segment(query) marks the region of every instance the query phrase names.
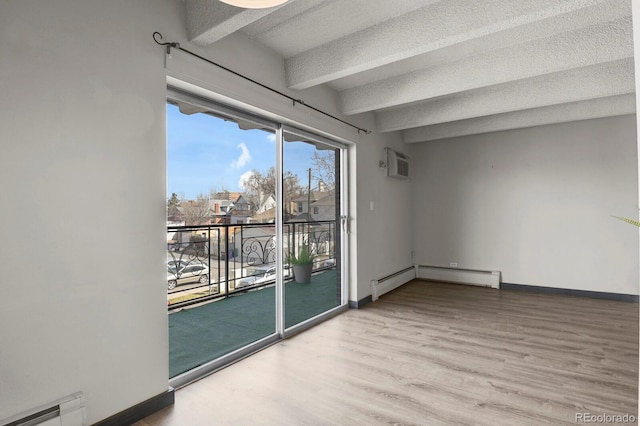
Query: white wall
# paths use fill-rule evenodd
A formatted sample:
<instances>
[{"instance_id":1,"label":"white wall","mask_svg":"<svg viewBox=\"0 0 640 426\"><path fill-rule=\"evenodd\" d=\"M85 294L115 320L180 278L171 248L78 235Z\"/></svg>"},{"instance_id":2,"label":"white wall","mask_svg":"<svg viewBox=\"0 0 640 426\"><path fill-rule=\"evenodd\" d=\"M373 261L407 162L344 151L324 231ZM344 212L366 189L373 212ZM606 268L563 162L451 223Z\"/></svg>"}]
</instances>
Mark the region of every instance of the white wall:
<instances>
[{"instance_id":1,"label":"white wall","mask_svg":"<svg viewBox=\"0 0 640 426\"><path fill-rule=\"evenodd\" d=\"M357 196L357 216L354 228L354 235L357 240L357 263L358 267L357 288L357 296L350 300L361 300L371 294L370 282L413 265L411 256L412 244L412 236L415 229L413 224L411 207L412 186L410 182L387 177L385 169L379 167L379 161L386 161L385 146L411 155L411 147L401 143L397 134L378 134L362 135L357 155L356 168L357 180L353 191Z\"/></svg>"},{"instance_id":2,"label":"white wall","mask_svg":"<svg viewBox=\"0 0 640 426\"><path fill-rule=\"evenodd\" d=\"M168 349L165 274L163 270L165 239L165 77L162 51L150 37L157 28L179 28L182 24L180 3L172 0L105 1L97 0L12 0L0 2L0 90L2 94L0 180L3 184L0 222L2 285L0 312L0 420L81 390L86 395L87 423L92 423L168 390Z\"/></svg>"},{"instance_id":3,"label":"white wall","mask_svg":"<svg viewBox=\"0 0 640 426\"><path fill-rule=\"evenodd\" d=\"M459 267L502 271L503 282L510 283L638 295L638 232L636 228L611 217L617 215L638 218L638 188L635 116L621 116L429 142L415 146L415 158L421 165L413 181L414 246L417 264L444 266L456 261Z\"/></svg>"},{"instance_id":4,"label":"white wall","mask_svg":"<svg viewBox=\"0 0 640 426\"><path fill-rule=\"evenodd\" d=\"M385 178L378 164L385 146L402 146L395 136L365 135L260 90L199 61L183 61L165 68L164 51L152 41L152 33L159 30L165 37L285 92L283 59L242 36L231 36L208 49L198 49L186 41L180 0L7 0L0 2L0 89L4 114L0 114L0 179L4 184L0 214L0 257L3 284L0 311L0 420L82 390L86 396L87 422L91 424L165 391L168 385L168 344L166 300L165 273L165 107L167 74L263 110L290 117L292 121L353 143L351 164L354 175L350 200L354 239L351 244L353 264L350 301L368 296L370 280L410 265L411 212L409 208L410 184ZM315 88L296 94L308 103L336 114L336 97L333 91ZM349 119L364 127L375 127L371 115Z\"/></svg>"}]
</instances>

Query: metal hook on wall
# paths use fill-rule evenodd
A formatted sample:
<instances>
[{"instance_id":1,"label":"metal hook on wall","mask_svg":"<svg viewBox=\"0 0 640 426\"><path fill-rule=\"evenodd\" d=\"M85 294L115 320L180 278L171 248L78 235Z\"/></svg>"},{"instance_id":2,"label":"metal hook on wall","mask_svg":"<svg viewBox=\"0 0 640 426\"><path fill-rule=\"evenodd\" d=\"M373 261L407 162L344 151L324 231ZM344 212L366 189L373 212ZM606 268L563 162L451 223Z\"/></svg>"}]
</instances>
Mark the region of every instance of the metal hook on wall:
<instances>
[{"instance_id":1,"label":"metal hook on wall","mask_svg":"<svg viewBox=\"0 0 640 426\"><path fill-rule=\"evenodd\" d=\"M169 56L171 47L180 49L180 44L176 42L160 42L163 38L162 34L158 32L154 32L153 34L153 38L155 42L159 45L164 46L166 46L166 52ZM159 36L159 39L155 38Z\"/></svg>"}]
</instances>

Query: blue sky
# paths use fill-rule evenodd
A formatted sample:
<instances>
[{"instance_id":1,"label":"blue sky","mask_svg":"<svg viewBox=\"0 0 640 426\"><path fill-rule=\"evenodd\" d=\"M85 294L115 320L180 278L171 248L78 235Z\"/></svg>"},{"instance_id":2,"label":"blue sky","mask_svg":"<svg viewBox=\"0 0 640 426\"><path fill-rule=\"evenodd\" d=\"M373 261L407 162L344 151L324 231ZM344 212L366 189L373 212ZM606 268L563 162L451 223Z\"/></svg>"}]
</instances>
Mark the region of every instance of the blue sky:
<instances>
[{"instance_id":1,"label":"blue sky","mask_svg":"<svg viewBox=\"0 0 640 426\"><path fill-rule=\"evenodd\" d=\"M204 114L187 115L180 113L177 107L167 104L167 198L174 192L179 195L183 194L188 199L195 198L199 193L208 194L212 188L218 190L243 191L240 182L243 176L255 169L263 173L275 164L275 134L259 130L240 130L236 123L229 122ZM285 147L285 169L299 175L301 184L307 181L307 170L311 165L311 159L316 148L311 144L286 142Z\"/></svg>"}]
</instances>

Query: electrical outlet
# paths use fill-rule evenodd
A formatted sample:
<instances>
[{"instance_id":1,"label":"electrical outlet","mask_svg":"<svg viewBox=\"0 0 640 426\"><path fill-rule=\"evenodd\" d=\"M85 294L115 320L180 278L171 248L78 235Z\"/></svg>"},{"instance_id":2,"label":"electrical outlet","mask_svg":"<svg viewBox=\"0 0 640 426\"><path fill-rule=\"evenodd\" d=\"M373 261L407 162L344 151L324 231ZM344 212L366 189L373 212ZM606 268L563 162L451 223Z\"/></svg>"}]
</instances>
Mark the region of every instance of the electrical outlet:
<instances>
[{"instance_id":1,"label":"electrical outlet","mask_svg":"<svg viewBox=\"0 0 640 426\"><path fill-rule=\"evenodd\" d=\"M450 262L450 267L455 268L459 267L458 266L458 263L456 262Z\"/></svg>"}]
</instances>

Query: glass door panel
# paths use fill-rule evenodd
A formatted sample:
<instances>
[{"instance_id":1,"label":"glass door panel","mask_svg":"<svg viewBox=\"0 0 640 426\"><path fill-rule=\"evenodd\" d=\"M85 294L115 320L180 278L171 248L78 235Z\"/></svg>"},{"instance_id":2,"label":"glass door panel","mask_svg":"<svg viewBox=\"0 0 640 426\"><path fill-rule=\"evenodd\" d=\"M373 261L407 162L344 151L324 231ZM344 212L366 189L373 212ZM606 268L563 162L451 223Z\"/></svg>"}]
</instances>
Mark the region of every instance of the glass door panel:
<instances>
[{"instance_id":1,"label":"glass door panel","mask_svg":"<svg viewBox=\"0 0 640 426\"><path fill-rule=\"evenodd\" d=\"M343 230L340 222L344 196L341 191L345 148L336 142L292 128L170 88L167 109L167 274L167 298L169 316L169 356L170 384L177 386L225 365L322 319L324 314L347 303L343 293Z\"/></svg>"},{"instance_id":2,"label":"glass door panel","mask_svg":"<svg viewBox=\"0 0 640 426\"><path fill-rule=\"evenodd\" d=\"M171 99L167 106L167 278L169 318L170 377L177 376L276 333L275 264L276 260L275 189L275 127L200 104Z\"/></svg>"},{"instance_id":3,"label":"glass door panel","mask_svg":"<svg viewBox=\"0 0 640 426\"><path fill-rule=\"evenodd\" d=\"M286 329L292 327L340 305L342 298L340 226L340 149L334 148L312 138L284 131L283 178L283 200L284 314L284 324Z\"/></svg>"}]
</instances>

